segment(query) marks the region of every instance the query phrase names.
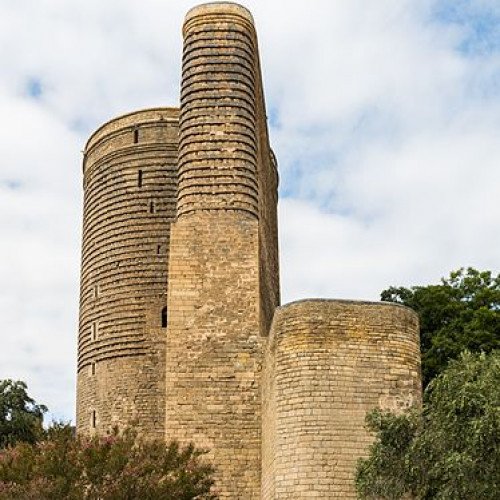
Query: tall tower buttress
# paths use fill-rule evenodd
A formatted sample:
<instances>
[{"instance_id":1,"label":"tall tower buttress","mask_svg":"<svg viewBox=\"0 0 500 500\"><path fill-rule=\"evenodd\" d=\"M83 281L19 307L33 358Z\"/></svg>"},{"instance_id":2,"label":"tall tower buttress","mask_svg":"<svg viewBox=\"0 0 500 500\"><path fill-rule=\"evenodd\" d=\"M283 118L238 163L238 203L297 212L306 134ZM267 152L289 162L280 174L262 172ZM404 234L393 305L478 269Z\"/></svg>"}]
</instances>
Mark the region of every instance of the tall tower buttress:
<instances>
[{"instance_id":1,"label":"tall tower buttress","mask_svg":"<svg viewBox=\"0 0 500 500\"><path fill-rule=\"evenodd\" d=\"M251 14L238 4L214 3L196 7L187 14L183 31L184 43L179 142L178 220L172 225L170 253L168 302L169 318L166 353L166 436L186 441L192 441L211 450L222 498L260 498L260 380L262 345L279 298L276 221L276 166L269 148L255 30Z\"/></svg>"}]
</instances>

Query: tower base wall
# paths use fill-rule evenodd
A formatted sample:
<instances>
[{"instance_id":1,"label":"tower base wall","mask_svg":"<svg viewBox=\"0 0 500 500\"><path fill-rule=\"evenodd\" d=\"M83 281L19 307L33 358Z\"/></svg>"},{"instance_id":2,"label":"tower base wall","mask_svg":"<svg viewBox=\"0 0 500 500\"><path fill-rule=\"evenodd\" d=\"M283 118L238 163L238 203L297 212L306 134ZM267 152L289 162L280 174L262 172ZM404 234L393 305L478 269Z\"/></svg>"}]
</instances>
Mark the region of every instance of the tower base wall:
<instances>
[{"instance_id":1,"label":"tower base wall","mask_svg":"<svg viewBox=\"0 0 500 500\"><path fill-rule=\"evenodd\" d=\"M260 499L260 378L262 343L259 312L258 220L254 217L239 211L222 211L216 210L183 215L172 225L169 272L168 319L166 359L166 437L185 443L191 442L210 451L209 457L216 469L216 482L220 498Z\"/></svg>"},{"instance_id":2,"label":"tower base wall","mask_svg":"<svg viewBox=\"0 0 500 500\"><path fill-rule=\"evenodd\" d=\"M77 391L78 395L77 422L78 434L89 435L95 434L104 435L112 433L116 429L121 430L132 428L138 431L141 436L151 438L162 439L164 435L165 408L163 404L164 398L164 373L157 369L164 364L164 346L161 341L154 345L151 341L147 353L143 355L113 357L82 369L78 375Z\"/></svg>"},{"instance_id":3,"label":"tower base wall","mask_svg":"<svg viewBox=\"0 0 500 500\"><path fill-rule=\"evenodd\" d=\"M420 356L417 315L410 309L392 304L326 300L304 300L277 309L265 355L265 365L263 371L263 458L262 499L356 498L354 476L357 460L366 454L372 438L365 428L365 414L376 406L395 411L421 404Z\"/></svg>"}]
</instances>

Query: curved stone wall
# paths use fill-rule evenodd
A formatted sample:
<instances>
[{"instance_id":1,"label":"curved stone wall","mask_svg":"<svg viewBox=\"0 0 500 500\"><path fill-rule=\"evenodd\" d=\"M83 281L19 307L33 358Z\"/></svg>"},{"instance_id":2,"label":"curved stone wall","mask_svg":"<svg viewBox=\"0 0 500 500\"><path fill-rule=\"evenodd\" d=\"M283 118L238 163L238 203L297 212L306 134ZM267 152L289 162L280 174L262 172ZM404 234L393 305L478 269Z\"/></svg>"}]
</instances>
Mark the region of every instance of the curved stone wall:
<instances>
[{"instance_id":1,"label":"curved stone wall","mask_svg":"<svg viewBox=\"0 0 500 500\"><path fill-rule=\"evenodd\" d=\"M306 300L287 305L277 309L265 355L263 381L263 466L262 499L356 498L354 487L354 472L358 458L364 456L372 439L363 426L366 412L378 406L396 411L421 403L420 353L417 315L410 309L393 304L327 300Z\"/></svg>"},{"instance_id":2,"label":"curved stone wall","mask_svg":"<svg viewBox=\"0 0 500 500\"><path fill-rule=\"evenodd\" d=\"M178 134L178 109L158 108L131 113L110 121L97 130L90 138L84 152L84 204L80 315L78 351L77 425L79 433L105 432L115 425L124 426L135 422L147 435L164 436L165 395L164 386L165 328L162 328L162 311L167 301L167 272L170 224L175 215L177 180L176 169Z\"/></svg>"},{"instance_id":3,"label":"curved stone wall","mask_svg":"<svg viewBox=\"0 0 500 500\"><path fill-rule=\"evenodd\" d=\"M216 3L198 6L187 13L183 31L184 37L179 154L179 187L178 210L179 216L198 210L236 209L258 216L258 208L256 104L257 55L255 31L251 14L241 6L227 3Z\"/></svg>"}]
</instances>

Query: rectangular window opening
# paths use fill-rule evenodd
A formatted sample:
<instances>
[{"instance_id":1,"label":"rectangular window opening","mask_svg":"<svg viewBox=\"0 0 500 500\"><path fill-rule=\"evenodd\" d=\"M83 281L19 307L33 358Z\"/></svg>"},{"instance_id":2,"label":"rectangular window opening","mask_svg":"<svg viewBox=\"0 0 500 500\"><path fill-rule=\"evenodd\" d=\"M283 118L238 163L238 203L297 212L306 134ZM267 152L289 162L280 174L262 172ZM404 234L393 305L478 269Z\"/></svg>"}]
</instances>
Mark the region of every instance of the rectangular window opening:
<instances>
[{"instance_id":1,"label":"rectangular window opening","mask_svg":"<svg viewBox=\"0 0 500 500\"><path fill-rule=\"evenodd\" d=\"M167 328L168 324L168 315L167 306L165 306L161 311L161 324L162 328Z\"/></svg>"},{"instance_id":2,"label":"rectangular window opening","mask_svg":"<svg viewBox=\"0 0 500 500\"><path fill-rule=\"evenodd\" d=\"M139 131L140 130L136 129L134 131L134 142L136 145L139 141Z\"/></svg>"},{"instance_id":3,"label":"rectangular window opening","mask_svg":"<svg viewBox=\"0 0 500 500\"><path fill-rule=\"evenodd\" d=\"M154 201L151 201L149 205L149 211L151 214L155 213L155 206Z\"/></svg>"},{"instance_id":4,"label":"rectangular window opening","mask_svg":"<svg viewBox=\"0 0 500 500\"><path fill-rule=\"evenodd\" d=\"M143 184L143 172L144 171L140 170L138 172L138 187L141 188Z\"/></svg>"},{"instance_id":5,"label":"rectangular window opening","mask_svg":"<svg viewBox=\"0 0 500 500\"><path fill-rule=\"evenodd\" d=\"M97 411L93 410L91 416L91 425L94 430L96 427L96 412Z\"/></svg>"},{"instance_id":6,"label":"rectangular window opening","mask_svg":"<svg viewBox=\"0 0 500 500\"><path fill-rule=\"evenodd\" d=\"M98 329L96 321L91 324L90 331L90 335L91 341L93 341L97 340L98 334Z\"/></svg>"},{"instance_id":7,"label":"rectangular window opening","mask_svg":"<svg viewBox=\"0 0 500 500\"><path fill-rule=\"evenodd\" d=\"M96 373L96 364L97 363L93 362L91 364L91 375L95 375Z\"/></svg>"}]
</instances>

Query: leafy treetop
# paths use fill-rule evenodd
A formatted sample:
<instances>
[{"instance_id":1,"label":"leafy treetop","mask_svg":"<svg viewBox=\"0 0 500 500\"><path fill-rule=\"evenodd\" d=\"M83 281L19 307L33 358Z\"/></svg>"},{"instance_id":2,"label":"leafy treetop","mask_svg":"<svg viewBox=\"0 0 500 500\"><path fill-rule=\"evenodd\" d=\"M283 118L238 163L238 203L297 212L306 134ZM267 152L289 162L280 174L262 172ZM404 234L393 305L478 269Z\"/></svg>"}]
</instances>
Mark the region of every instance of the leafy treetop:
<instances>
[{"instance_id":1,"label":"leafy treetop","mask_svg":"<svg viewBox=\"0 0 500 500\"><path fill-rule=\"evenodd\" d=\"M34 443L41 435L43 431L43 416L47 409L44 405L36 403L27 393L27 387L25 383L21 381L8 380L0 380L0 449L9 446L13 446L19 441Z\"/></svg>"},{"instance_id":2,"label":"leafy treetop","mask_svg":"<svg viewBox=\"0 0 500 500\"><path fill-rule=\"evenodd\" d=\"M424 387L446 367L449 360L457 358L462 351L467 350L474 352L487 352L500 347L500 274L495 277L490 271L479 271L470 267L466 270L460 269L451 273L449 279L443 279L439 285L415 286L410 288L398 287L391 287L381 293L381 300L403 304L412 308L419 314L421 331L422 366Z\"/></svg>"}]
</instances>

